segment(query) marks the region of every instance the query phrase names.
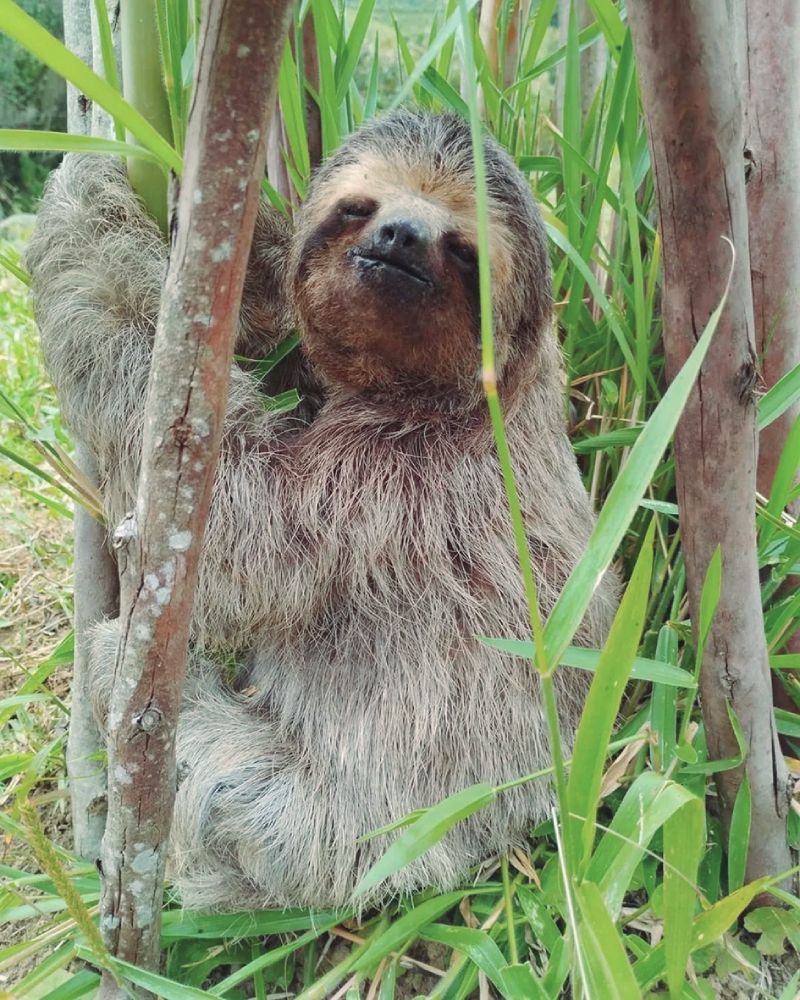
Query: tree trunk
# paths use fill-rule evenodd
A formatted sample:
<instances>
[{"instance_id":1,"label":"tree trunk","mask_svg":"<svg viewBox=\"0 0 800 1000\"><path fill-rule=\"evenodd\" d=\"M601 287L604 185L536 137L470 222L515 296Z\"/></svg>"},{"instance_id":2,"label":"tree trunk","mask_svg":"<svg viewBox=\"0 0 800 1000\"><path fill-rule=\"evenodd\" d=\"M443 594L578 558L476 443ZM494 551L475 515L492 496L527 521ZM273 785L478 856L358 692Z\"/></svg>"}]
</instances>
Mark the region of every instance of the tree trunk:
<instances>
[{"instance_id":1,"label":"tree trunk","mask_svg":"<svg viewBox=\"0 0 800 1000\"><path fill-rule=\"evenodd\" d=\"M710 757L735 757L738 746L725 709L729 703L741 723L749 749L744 767L715 776L726 828L742 778L746 772L753 798L747 878L785 871L792 865L785 832L790 784L775 732L766 644L760 598L754 517L756 462L756 351L750 279L743 164L743 106L727 4L696 0L635 0L628 9L650 139L663 245L664 271L664 339L668 378L679 371L723 293L732 259L723 237L734 242L736 257L728 301L715 338L676 432L675 449L680 518L692 621L697 629L701 588L714 549L721 546L723 574L720 601L706 644L701 677L701 694Z\"/></svg>"},{"instance_id":2,"label":"tree trunk","mask_svg":"<svg viewBox=\"0 0 800 1000\"><path fill-rule=\"evenodd\" d=\"M794 0L748 0L745 26L746 66L742 74L746 98L745 138L750 255L756 343L766 389L775 384L785 373L800 364L800 331L796 322L800 311L800 251L797 244L800 231L800 82L797 78L797 68L800 64L800 10ZM768 496L786 435L800 412L799 402L760 434L757 484L760 492Z\"/></svg>"},{"instance_id":3,"label":"tree trunk","mask_svg":"<svg viewBox=\"0 0 800 1000\"><path fill-rule=\"evenodd\" d=\"M796 72L800 62L800 11L794 0L747 0L747 16L744 28L743 76L746 102L745 153L749 220L750 264L754 305L756 342L765 389L771 387L788 371L800 364L800 330L796 322L800 311L800 252L797 247L800 230L800 86ZM760 433L757 478L759 492L769 497L778 462L790 428L800 413L799 402ZM776 677L772 685L777 705L794 711L793 701ZM800 630L789 637L786 651L800 654ZM800 587L800 577L787 578L786 587ZM792 514L800 513L800 503L793 505Z\"/></svg>"},{"instance_id":4,"label":"tree trunk","mask_svg":"<svg viewBox=\"0 0 800 1000\"><path fill-rule=\"evenodd\" d=\"M99 859L106 814L106 776L102 758L104 744L93 717L87 682L88 630L95 622L117 615L119 587L116 563L108 550L106 527L80 506L76 506L74 521L74 624L75 644L66 763L70 792L73 845L76 855L91 860ZM65 44L85 62L98 70L97 60L93 59L90 0L64 0L63 9ZM90 102L72 86L67 87L67 116L69 133L90 135L95 116ZM83 474L96 488L98 480L95 458L90 449L78 440L74 459Z\"/></svg>"},{"instance_id":5,"label":"tree trunk","mask_svg":"<svg viewBox=\"0 0 800 1000\"><path fill-rule=\"evenodd\" d=\"M277 73L290 6L289 0L265 5L258 0L208 0L204 11L180 195L171 221L172 246L157 328L147 400L141 468L135 511L118 532L122 560L121 640L109 716L109 818L103 846L103 892L100 921L108 946L118 957L151 969L158 966L162 889L176 781L175 734L186 661L192 603L221 434L239 305L264 169L269 120L274 104ZM102 991L105 997L122 995L108 975Z\"/></svg>"}]
</instances>

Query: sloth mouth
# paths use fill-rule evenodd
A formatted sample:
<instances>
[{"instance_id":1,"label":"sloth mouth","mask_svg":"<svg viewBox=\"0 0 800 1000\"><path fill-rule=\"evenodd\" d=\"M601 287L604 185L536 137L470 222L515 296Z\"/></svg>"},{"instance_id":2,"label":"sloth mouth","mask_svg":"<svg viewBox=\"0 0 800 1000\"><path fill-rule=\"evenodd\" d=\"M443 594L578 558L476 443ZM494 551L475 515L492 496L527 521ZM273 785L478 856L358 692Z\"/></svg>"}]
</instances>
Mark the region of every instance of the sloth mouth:
<instances>
[{"instance_id":1,"label":"sloth mouth","mask_svg":"<svg viewBox=\"0 0 800 1000\"><path fill-rule=\"evenodd\" d=\"M407 278L422 287L427 289L432 288L433 283L429 276L420 268L406 261L370 250L359 248L354 248L347 252L356 266L364 272L388 273Z\"/></svg>"}]
</instances>

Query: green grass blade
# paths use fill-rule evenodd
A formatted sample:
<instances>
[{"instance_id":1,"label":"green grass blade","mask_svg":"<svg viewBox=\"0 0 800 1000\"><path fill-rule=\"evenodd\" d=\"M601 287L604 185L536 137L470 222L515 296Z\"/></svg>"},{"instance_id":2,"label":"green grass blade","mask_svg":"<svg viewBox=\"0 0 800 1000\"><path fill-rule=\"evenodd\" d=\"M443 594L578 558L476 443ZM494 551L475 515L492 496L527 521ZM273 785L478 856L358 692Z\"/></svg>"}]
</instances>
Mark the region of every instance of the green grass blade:
<instances>
[{"instance_id":1,"label":"green grass blade","mask_svg":"<svg viewBox=\"0 0 800 1000\"><path fill-rule=\"evenodd\" d=\"M677 1000L682 994L687 962L691 946L693 930L692 925L695 906L697 872L705 845L705 818L703 802L699 799L692 799L670 816L664 824L664 935L667 980L672 1000Z\"/></svg>"},{"instance_id":2,"label":"green grass blade","mask_svg":"<svg viewBox=\"0 0 800 1000\"><path fill-rule=\"evenodd\" d=\"M655 769L663 772L668 766L673 757L677 734L677 696L674 688L661 683L656 683L652 691L650 718L652 731L656 734L658 742L651 752L651 760ZM665 625L659 630L656 652L657 660L666 663L674 663L678 656L678 637L673 627Z\"/></svg>"},{"instance_id":3,"label":"green grass blade","mask_svg":"<svg viewBox=\"0 0 800 1000\"><path fill-rule=\"evenodd\" d=\"M711 316L705 330L693 351L649 419L632 449L627 462L612 486L583 556L571 574L545 625L547 663L557 663L577 630L602 575L607 569L670 440L716 329L727 298L727 287L720 303Z\"/></svg>"},{"instance_id":4,"label":"green grass blade","mask_svg":"<svg viewBox=\"0 0 800 1000\"><path fill-rule=\"evenodd\" d=\"M610 0L588 0L589 5L602 29L611 50L618 49L622 46L625 37L626 27L615 4Z\"/></svg>"},{"instance_id":5,"label":"green grass blade","mask_svg":"<svg viewBox=\"0 0 800 1000\"><path fill-rule=\"evenodd\" d=\"M428 47L415 61L414 69L409 75L398 93L391 102L390 109L395 109L406 101L426 70L433 62L449 40L454 36L459 24L461 14L460 9L455 11L444 22L432 43ZM478 0L464 0L467 10L471 11L477 4Z\"/></svg>"},{"instance_id":6,"label":"green grass blade","mask_svg":"<svg viewBox=\"0 0 800 1000\"><path fill-rule=\"evenodd\" d=\"M374 966L390 953L402 948L408 941L420 935L428 925L437 920L440 916L459 903L470 891L466 890L453 892L426 900L396 920L381 934L370 942L369 946L354 965L354 971L366 970Z\"/></svg>"},{"instance_id":7,"label":"green grass blade","mask_svg":"<svg viewBox=\"0 0 800 1000\"><path fill-rule=\"evenodd\" d=\"M474 928L432 924L425 929L422 935L425 939L435 941L464 954L481 970L499 991L502 996L518 1000L528 1000L528 998L507 992L502 970L509 964L494 940L484 931Z\"/></svg>"},{"instance_id":8,"label":"green grass blade","mask_svg":"<svg viewBox=\"0 0 800 1000\"><path fill-rule=\"evenodd\" d=\"M0 266L4 267L7 271L23 284L30 287L31 281L30 276L21 264L19 254L11 248L0 248Z\"/></svg>"},{"instance_id":9,"label":"green grass blade","mask_svg":"<svg viewBox=\"0 0 800 1000\"><path fill-rule=\"evenodd\" d=\"M784 445L774 477L767 506L767 512L777 519L790 502L790 496L795 485L798 467L800 469L800 416L798 416L788 434ZM761 533L760 542L762 546L775 535L775 530L770 528L764 528Z\"/></svg>"},{"instance_id":10,"label":"green grass blade","mask_svg":"<svg viewBox=\"0 0 800 1000\"><path fill-rule=\"evenodd\" d=\"M208 1000L209 995L206 991L183 985L169 978L146 970L120 959L109 957L108 961L109 967L121 980L129 982L146 990L164 1000ZM77 952L81 958L90 963L95 964L92 953L80 945Z\"/></svg>"},{"instance_id":11,"label":"green grass blade","mask_svg":"<svg viewBox=\"0 0 800 1000\"><path fill-rule=\"evenodd\" d=\"M762 430L776 420L800 399L800 364L786 374L760 398L758 409L758 431Z\"/></svg>"},{"instance_id":12,"label":"green grass blade","mask_svg":"<svg viewBox=\"0 0 800 1000\"><path fill-rule=\"evenodd\" d=\"M575 886L575 893L581 917L578 925L579 939L576 943L583 955L583 963L588 981L584 986L588 989L588 995L606 1000L635 1000L642 995L627 957L622 939L612 920L597 886L589 882Z\"/></svg>"},{"instance_id":13,"label":"green grass blade","mask_svg":"<svg viewBox=\"0 0 800 1000\"><path fill-rule=\"evenodd\" d=\"M417 858L442 839L455 824L487 805L496 797L496 790L490 785L478 784L453 794L426 811L423 815L410 824L363 877L354 891L355 898L362 895Z\"/></svg>"},{"instance_id":14,"label":"green grass blade","mask_svg":"<svg viewBox=\"0 0 800 1000\"><path fill-rule=\"evenodd\" d=\"M278 91L286 136L294 163L302 180L302 184L298 191L301 197L305 194L305 189L310 178L311 170L303 95L299 89L297 69L289 42L287 40L279 70Z\"/></svg>"},{"instance_id":15,"label":"green grass blade","mask_svg":"<svg viewBox=\"0 0 800 1000\"><path fill-rule=\"evenodd\" d=\"M667 662L641 657L634 657L630 673L630 678L668 686L672 688L696 688L695 678L689 672ZM591 672L596 671L602 655L602 651L584 647L568 646L558 661L562 665ZM511 655L531 660L535 655L535 643L523 640L477 637L484 644Z\"/></svg>"},{"instance_id":16,"label":"green grass blade","mask_svg":"<svg viewBox=\"0 0 800 1000\"><path fill-rule=\"evenodd\" d=\"M362 0L354 19L352 27L344 45L344 49L341 57L337 58L336 69L336 100L338 104L344 101L360 59L361 52L375 4L375 0Z\"/></svg>"},{"instance_id":17,"label":"green grass blade","mask_svg":"<svg viewBox=\"0 0 800 1000\"><path fill-rule=\"evenodd\" d=\"M615 617L588 694L575 741L568 785L568 797L571 821L577 825L576 833L582 844L582 866L586 865L590 859L595 833L595 825L607 747L644 626L652 571L655 519L651 519L636 565Z\"/></svg>"},{"instance_id":18,"label":"green grass blade","mask_svg":"<svg viewBox=\"0 0 800 1000\"><path fill-rule=\"evenodd\" d=\"M695 797L688 789L653 772L645 771L637 777L627 792L611 823L594 852L586 877L600 886L611 914L616 916L630 887L630 881L652 838L670 817Z\"/></svg>"},{"instance_id":19,"label":"green grass blade","mask_svg":"<svg viewBox=\"0 0 800 1000\"><path fill-rule=\"evenodd\" d=\"M135 156L156 164L160 162L155 154L141 147L121 141L86 135L48 131L0 129L0 149L12 151L95 153L123 156Z\"/></svg>"}]
</instances>

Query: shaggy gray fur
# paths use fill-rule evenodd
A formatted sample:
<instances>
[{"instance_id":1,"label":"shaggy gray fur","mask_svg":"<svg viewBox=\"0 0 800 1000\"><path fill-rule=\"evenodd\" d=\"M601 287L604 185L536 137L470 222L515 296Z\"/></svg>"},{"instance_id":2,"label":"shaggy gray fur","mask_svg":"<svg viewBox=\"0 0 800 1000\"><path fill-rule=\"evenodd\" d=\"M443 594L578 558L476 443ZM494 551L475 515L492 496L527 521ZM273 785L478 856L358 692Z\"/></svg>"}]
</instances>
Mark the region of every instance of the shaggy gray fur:
<instances>
[{"instance_id":1,"label":"shaggy gray fur","mask_svg":"<svg viewBox=\"0 0 800 1000\"><path fill-rule=\"evenodd\" d=\"M357 880L387 847L388 837L357 844L359 836L475 782L500 783L548 765L550 758L537 682L530 665L484 647L474 635L527 637L528 618L498 462L484 413L420 415L331 385L299 357L293 370L309 400L302 414L274 415L263 408L263 387L236 365L193 619L193 661L178 732L179 783L172 837L172 869L186 907L208 909L345 904ZM99 456L111 525L132 506L153 332L168 249L129 188L122 168L106 158L67 157L48 185L27 259L45 358L69 425ZM508 411L508 431L545 615L584 547L594 519L564 430L560 358L548 317L538 317L519 353L524 377ZM548 783L541 780L503 795L377 891L371 901L431 884L444 890L463 878L470 866L523 841L532 823L545 815L552 801ZM290 235L273 214L263 212L252 255L239 350L263 355L296 321L283 293ZM520 261L538 261L538 301L550 303L541 223L524 182L493 144L487 144L494 188L511 192ZM616 602L616 583L609 576L599 587L576 641L602 645ZM428 155L442 156L440 120L405 114L389 125ZM575 730L586 689L585 676L563 671L558 690L566 743ZM93 660L102 704L117 641L112 622L96 634ZM219 658L234 653L238 664L233 684L226 684ZM343 163L371 142L366 131L340 154Z\"/></svg>"}]
</instances>

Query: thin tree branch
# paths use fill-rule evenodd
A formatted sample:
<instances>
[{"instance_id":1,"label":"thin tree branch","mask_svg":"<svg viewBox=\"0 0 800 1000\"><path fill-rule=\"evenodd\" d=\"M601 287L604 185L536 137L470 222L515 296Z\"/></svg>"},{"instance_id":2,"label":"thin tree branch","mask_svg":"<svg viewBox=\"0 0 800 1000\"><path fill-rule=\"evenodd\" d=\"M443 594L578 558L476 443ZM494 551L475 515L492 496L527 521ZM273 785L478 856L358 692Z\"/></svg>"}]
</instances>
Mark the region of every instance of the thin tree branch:
<instances>
[{"instance_id":1,"label":"thin tree branch","mask_svg":"<svg viewBox=\"0 0 800 1000\"><path fill-rule=\"evenodd\" d=\"M103 853L102 928L111 950L119 957L152 969L158 966L163 877L176 782L175 737L199 559L218 454L239 305L264 168L266 139L290 3L255 0L208 0L204 13L180 194L171 220L172 250L161 305L148 390L141 470L135 512L119 530L122 573L121 635L109 721L109 815ZM119 996L116 985L106 976L103 996Z\"/></svg>"},{"instance_id":2,"label":"thin tree branch","mask_svg":"<svg viewBox=\"0 0 800 1000\"><path fill-rule=\"evenodd\" d=\"M102 759L103 743L92 712L88 676L88 631L94 623L118 615L119 586L116 563L108 550L106 527L81 506L76 504L74 523L74 656L66 762L70 793L73 848L79 856L93 860L99 858L106 817L106 773ZM102 74L102 60L99 49L93 51L92 34L97 34L93 7L89 0L64 0L63 9L65 43L86 63ZM101 123L93 112L92 103L69 83L67 89L67 116L69 133L91 135L93 124L111 129L110 118ZM75 461L81 472L93 486L98 486L98 472L95 456L85 444L76 440Z\"/></svg>"}]
</instances>

